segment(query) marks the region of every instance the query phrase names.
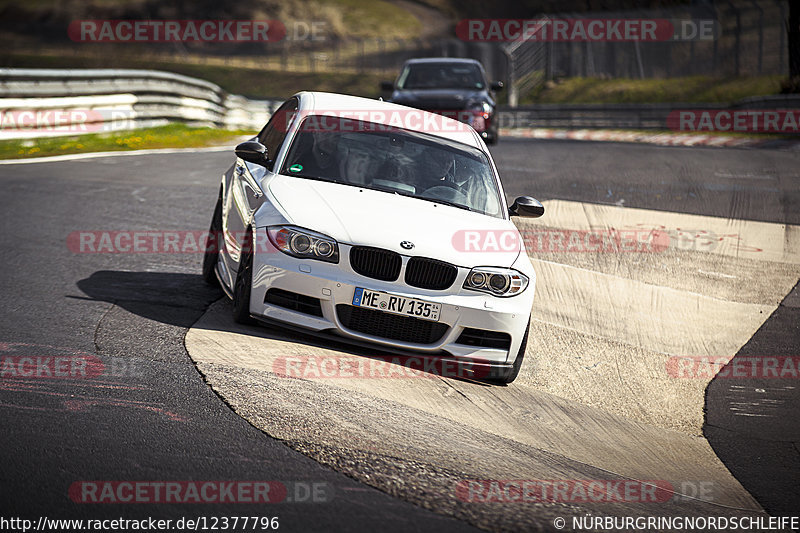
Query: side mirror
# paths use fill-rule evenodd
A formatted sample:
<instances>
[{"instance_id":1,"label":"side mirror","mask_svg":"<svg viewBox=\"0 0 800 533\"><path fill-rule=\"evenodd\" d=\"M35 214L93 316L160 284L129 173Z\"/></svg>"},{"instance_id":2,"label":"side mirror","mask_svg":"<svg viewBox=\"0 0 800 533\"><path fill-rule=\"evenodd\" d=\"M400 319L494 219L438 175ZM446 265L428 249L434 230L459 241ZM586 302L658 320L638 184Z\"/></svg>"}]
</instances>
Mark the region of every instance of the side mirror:
<instances>
[{"instance_id":1,"label":"side mirror","mask_svg":"<svg viewBox=\"0 0 800 533\"><path fill-rule=\"evenodd\" d=\"M540 217L544 214L544 207L537 199L527 196L522 196L517 198L516 198L513 204L509 209L509 214L512 216L519 216L535 218Z\"/></svg>"},{"instance_id":2,"label":"side mirror","mask_svg":"<svg viewBox=\"0 0 800 533\"><path fill-rule=\"evenodd\" d=\"M389 81L384 81L380 82L380 87L382 91L390 92L394 90L394 83Z\"/></svg>"},{"instance_id":3,"label":"side mirror","mask_svg":"<svg viewBox=\"0 0 800 533\"><path fill-rule=\"evenodd\" d=\"M499 91L503 89L505 84L501 81L495 81L490 84L491 89L494 91Z\"/></svg>"},{"instance_id":4,"label":"side mirror","mask_svg":"<svg viewBox=\"0 0 800 533\"><path fill-rule=\"evenodd\" d=\"M235 151L236 156L247 162L265 166L269 161L266 147L257 141L247 141L236 146Z\"/></svg>"}]
</instances>

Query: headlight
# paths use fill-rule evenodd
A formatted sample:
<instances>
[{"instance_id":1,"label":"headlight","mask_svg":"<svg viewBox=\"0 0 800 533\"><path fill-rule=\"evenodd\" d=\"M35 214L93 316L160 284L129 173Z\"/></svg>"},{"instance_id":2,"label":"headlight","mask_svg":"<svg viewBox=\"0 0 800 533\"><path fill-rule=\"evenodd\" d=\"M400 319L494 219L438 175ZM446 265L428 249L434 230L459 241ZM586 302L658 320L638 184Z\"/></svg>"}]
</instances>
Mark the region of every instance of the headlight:
<instances>
[{"instance_id":1,"label":"headlight","mask_svg":"<svg viewBox=\"0 0 800 533\"><path fill-rule=\"evenodd\" d=\"M471 270L463 284L463 288L487 293L500 297L509 297L519 294L524 291L528 284L528 278L524 274L512 269L489 267L476 267Z\"/></svg>"},{"instance_id":2,"label":"headlight","mask_svg":"<svg viewBox=\"0 0 800 533\"><path fill-rule=\"evenodd\" d=\"M339 254L337 242L329 237L321 234L291 226L272 226L267 228L267 233L272 244L281 251L294 257L313 259L334 263L339 263Z\"/></svg>"},{"instance_id":3,"label":"headlight","mask_svg":"<svg viewBox=\"0 0 800 533\"><path fill-rule=\"evenodd\" d=\"M488 102L482 101L472 101L467 104L466 109L476 113L480 113L483 114L484 118L488 118L488 116L492 114L493 108Z\"/></svg>"}]
</instances>

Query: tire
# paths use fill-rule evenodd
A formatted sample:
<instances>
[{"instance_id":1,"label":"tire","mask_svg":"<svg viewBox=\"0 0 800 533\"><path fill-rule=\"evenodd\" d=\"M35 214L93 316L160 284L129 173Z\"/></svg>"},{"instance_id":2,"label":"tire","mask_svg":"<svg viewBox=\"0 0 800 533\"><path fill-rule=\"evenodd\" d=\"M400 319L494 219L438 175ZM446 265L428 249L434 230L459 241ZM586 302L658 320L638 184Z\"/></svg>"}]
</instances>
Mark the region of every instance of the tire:
<instances>
[{"instance_id":1,"label":"tire","mask_svg":"<svg viewBox=\"0 0 800 533\"><path fill-rule=\"evenodd\" d=\"M223 243L222 234L222 199L220 195L216 204L209 231L209 236L204 254L202 266L202 276L206 283L212 286L219 287L219 281L216 275L216 266L218 262L220 250Z\"/></svg>"},{"instance_id":2,"label":"tire","mask_svg":"<svg viewBox=\"0 0 800 533\"><path fill-rule=\"evenodd\" d=\"M250 314L250 305L252 281L252 272L253 252L251 244L251 231L248 227L245 239L242 243L242 249L236 278L232 292L233 297L232 314L234 321L240 324L251 325L257 324Z\"/></svg>"},{"instance_id":3,"label":"tire","mask_svg":"<svg viewBox=\"0 0 800 533\"><path fill-rule=\"evenodd\" d=\"M516 379L520 371L524 357L526 349L530 325L530 316L517 356L513 365L509 368L502 368L498 369L493 377L488 380L498 384L510 384Z\"/></svg>"}]
</instances>

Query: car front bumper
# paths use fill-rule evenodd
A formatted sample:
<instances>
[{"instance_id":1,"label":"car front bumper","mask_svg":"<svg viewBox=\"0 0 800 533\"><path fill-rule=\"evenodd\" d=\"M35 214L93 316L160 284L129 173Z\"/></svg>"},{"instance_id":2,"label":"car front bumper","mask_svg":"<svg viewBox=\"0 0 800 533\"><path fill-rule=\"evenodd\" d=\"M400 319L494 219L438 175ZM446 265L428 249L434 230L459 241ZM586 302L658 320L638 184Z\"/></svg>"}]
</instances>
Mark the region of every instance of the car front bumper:
<instances>
[{"instance_id":1,"label":"car front bumper","mask_svg":"<svg viewBox=\"0 0 800 533\"><path fill-rule=\"evenodd\" d=\"M453 285L446 291L425 290L406 285L403 281L403 270L398 281L387 282L363 276L353 271L348 262L349 246L340 244L340 264L333 264L319 261L298 259L274 250L256 252L254 256L250 309L253 316L264 321L284 323L315 332L332 333L363 345L375 345L391 351L400 351L432 356L475 361L493 365L506 365L514 362L529 320L535 285L535 277L530 276L529 285L523 293L509 298L501 298L461 288L469 269L461 268ZM438 330L443 330L441 337L432 342L411 342L384 337L379 329L366 332L362 328L345 325L346 306L351 306L355 291L358 287L441 304ZM267 291L271 289L276 289L307 298L319 301L319 311L308 312L308 305L302 311L267 302ZM463 334L466 328L504 334L510 337L506 348L484 346ZM378 311L367 311L380 314L379 322L388 323L406 318ZM408 258L403 258L403 269ZM422 327L428 325L414 323Z\"/></svg>"}]
</instances>

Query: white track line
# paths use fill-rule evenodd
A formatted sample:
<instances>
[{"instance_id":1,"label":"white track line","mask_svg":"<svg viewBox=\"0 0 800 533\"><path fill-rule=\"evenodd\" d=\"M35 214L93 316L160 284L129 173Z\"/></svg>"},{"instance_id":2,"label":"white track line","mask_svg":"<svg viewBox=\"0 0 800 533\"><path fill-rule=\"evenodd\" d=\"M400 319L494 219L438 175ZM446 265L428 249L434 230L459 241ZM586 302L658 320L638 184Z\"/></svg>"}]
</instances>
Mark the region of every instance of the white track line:
<instances>
[{"instance_id":1,"label":"white track line","mask_svg":"<svg viewBox=\"0 0 800 533\"><path fill-rule=\"evenodd\" d=\"M179 149L175 148L122 151L98 152L52 156L33 158L6 160L0 160L0 165L6 165L29 164L70 161L108 157L135 156L161 154L192 153L206 153L228 151L233 152L234 145L226 145L224 146L218 146L195 148L183 148Z\"/></svg>"}]
</instances>

